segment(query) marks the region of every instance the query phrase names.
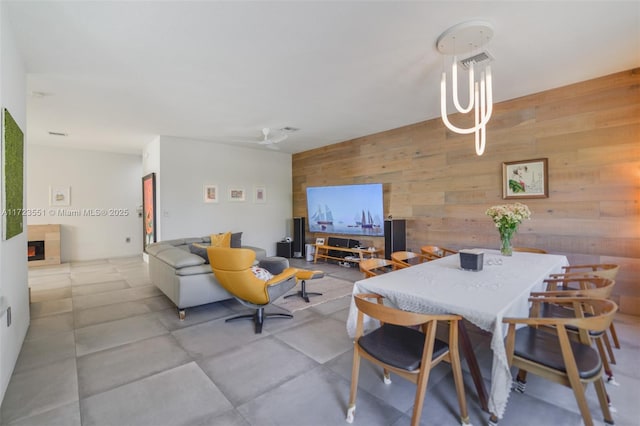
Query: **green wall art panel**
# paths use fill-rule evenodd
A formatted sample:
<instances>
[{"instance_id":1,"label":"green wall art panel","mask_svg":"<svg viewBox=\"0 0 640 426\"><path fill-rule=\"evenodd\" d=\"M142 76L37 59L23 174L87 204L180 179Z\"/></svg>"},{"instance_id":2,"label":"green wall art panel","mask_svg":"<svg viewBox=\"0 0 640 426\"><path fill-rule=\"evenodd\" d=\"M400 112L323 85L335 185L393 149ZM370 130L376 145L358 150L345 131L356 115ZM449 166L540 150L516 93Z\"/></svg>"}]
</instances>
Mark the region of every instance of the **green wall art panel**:
<instances>
[{"instance_id":1,"label":"green wall art panel","mask_svg":"<svg viewBox=\"0 0 640 426\"><path fill-rule=\"evenodd\" d=\"M23 208L24 168L24 134L6 108L3 111L3 180L4 184L3 191L3 237L7 240L23 232L23 216L22 212Z\"/></svg>"}]
</instances>

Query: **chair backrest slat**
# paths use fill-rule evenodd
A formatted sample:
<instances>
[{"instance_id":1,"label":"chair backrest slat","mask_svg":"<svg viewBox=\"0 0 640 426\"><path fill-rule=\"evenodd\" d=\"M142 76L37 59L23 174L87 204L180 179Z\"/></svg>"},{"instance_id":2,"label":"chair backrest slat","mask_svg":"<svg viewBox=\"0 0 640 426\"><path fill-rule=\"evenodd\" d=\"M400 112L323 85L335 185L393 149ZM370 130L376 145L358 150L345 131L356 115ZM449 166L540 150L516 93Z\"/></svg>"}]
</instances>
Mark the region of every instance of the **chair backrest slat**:
<instances>
[{"instance_id":1,"label":"chair backrest slat","mask_svg":"<svg viewBox=\"0 0 640 426\"><path fill-rule=\"evenodd\" d=\"M555 296L562 295L575 297L579 296L583 297L600 298L609 298L613 290L615 284L614 280L598 276L590 275L570 275L545 280L547 287L547 291L542 293Z\"/></svg>"},{"instance_id":2,"label":"chair backrest slat","mask_svg":"<svg viewBox=\"0 0 640 426\"><path fill-rule=\"evenodd\" d=\"M356 307L365 314L382 322L392 324L404 326L409 326L423 324L430 321L449 320L459 319L457 315L437 314L439 315L424 314L406 311L401 310L387 306L382 303L383 298L375 294L354 294ZM376 298L379 302L373 302L366 300L372 298Z\"/></svg>"},{"instance_id":3,"label":"chair backrest slat","mask_svg":"<svg viewBox=\"0 0 640 426\"><path fill-rule=\"evenodd\" d=\"M433 259L455 254L458 252L455 250L443 247L431 245L425 245L421 247L421 252L423 255L432 257Z\"/></svg>"},{"instance_id":4,"label":"chair backrest slat","mask_svg":"<svg viewBox=\"0 0 640 426\"><path fill-rule=\"evenodd\" d=\"M374 258L370 259L364 259L359 262L359 268L364 274L366 278L372 277L383 273L388 272L388 269L392 268L394 264L391 260L380 258Z\"/></svg>"},{"instance_id":5,"label":"chair backrest slat","mask_svg":"<svg viewBox=\"0 0 640 426\"><path fill-rule=\"evenodd\" d=\"M537 253L542 254L547 254L547 251L541 249L529 247L513 247L512 251L519 252Z\"/></svg>"}]
</instances>

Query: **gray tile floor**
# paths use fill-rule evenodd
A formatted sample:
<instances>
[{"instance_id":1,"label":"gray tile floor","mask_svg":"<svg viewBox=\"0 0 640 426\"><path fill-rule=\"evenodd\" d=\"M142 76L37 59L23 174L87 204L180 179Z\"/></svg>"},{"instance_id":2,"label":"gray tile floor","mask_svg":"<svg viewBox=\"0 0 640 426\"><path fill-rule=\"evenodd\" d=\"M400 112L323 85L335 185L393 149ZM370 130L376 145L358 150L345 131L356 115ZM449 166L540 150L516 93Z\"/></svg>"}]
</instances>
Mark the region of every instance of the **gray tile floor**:
<instances>
[{"instance_id":1,"label":"gray tile floor","mask_svg":"<svg viewBox=\"0 0 640 426\"><path fill-rule=\"evenodd\" d=\"M344 425L348 398L353 344L344 331L350 298L346 297L294 313L294 320L268 320L261 335L254 334L250 321L225 323L223 319L245 308L232 300L189 309L184 323L178 320L175 308L151 283L141 257L66 264L30 270L29 279L32 288L31 325L0 411L2 425L135 425ZM580 425L581 421L571 390L530 376L526 394L512 394L502 425ZM415 386L401 379L384 386L379 371L363 361L355 425L409 425ZM617 412L613 415L618 425L639 425L640 411L640 375L636 361L640 352L640 318L621 315L616 319L623 349L615 351L619 361L613 368L620 386L607 386ZM432 372L421 424L457 425L455 392L448 367L445 363ZM471 334L485 380L490 377L491 354L486 334L471 328ZM314 265L292 259L293 266L324 269L331 276L352 281L361 278L357 269L325 264ZM470 376L464 371L471 422L476 425L486 424L488 415L480 409ZM587 393L597 424L602 424L592 386Z\"/></svg>"}]
</instances>

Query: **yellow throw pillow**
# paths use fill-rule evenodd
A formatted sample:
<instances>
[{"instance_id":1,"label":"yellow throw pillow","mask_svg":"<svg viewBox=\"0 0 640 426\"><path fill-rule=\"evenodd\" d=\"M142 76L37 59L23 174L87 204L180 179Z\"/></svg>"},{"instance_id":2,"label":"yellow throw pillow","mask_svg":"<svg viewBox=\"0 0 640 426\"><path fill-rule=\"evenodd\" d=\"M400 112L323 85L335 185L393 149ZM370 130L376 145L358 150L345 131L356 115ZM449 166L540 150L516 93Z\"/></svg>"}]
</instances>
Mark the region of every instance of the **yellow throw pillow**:
<instances>
[{"instance_id":1,"label":"yellow throw pillow","mask_svg":"<svg viewBox=\"0 0 640 426\"><path fill-rule=\"evenodd\" d=\"M214 234L210 235L211 241L211 247L215 247L230 248L231 236L231 232L226 232L228 233Z\"/></svg>"}]
</instances>

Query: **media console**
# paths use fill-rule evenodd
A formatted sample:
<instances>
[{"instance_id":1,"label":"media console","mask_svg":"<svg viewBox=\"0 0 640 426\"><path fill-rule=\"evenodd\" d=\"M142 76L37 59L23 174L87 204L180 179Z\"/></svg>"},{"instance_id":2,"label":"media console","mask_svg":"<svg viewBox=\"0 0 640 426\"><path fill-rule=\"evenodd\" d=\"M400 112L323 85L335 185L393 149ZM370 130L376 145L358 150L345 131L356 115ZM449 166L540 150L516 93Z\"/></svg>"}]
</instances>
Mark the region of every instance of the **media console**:
<instances>
[{"instance_id":1,"label":"media console","mask_svg":"<svg viewBox=\"0 0 640 426\"><path fill-rule=\"evenodd\" d=\"M315 250L314 263L317 263L318 258L332 260L352 262L357 263L364 259L377 257L378 254L382 253L381 249L356 248L342 247L315 244Z\"/></svg>"}]
</instances>

